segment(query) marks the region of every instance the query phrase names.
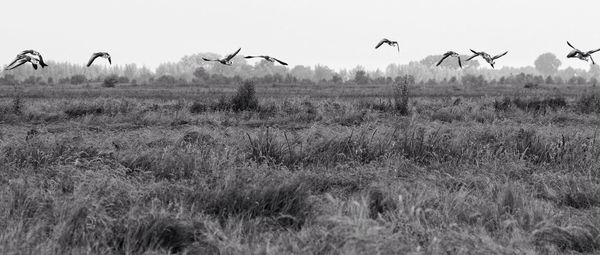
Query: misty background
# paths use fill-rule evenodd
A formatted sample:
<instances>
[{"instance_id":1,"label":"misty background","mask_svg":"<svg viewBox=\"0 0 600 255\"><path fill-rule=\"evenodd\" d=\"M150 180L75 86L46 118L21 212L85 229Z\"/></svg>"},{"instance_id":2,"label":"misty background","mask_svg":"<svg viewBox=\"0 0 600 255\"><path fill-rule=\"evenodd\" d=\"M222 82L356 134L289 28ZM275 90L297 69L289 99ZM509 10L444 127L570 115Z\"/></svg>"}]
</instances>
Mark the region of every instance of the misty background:
<instances>
[{"instance_id":1,"label":"misty background","mask_svg":"<svg viewBox=\"0 0 600 255\"><path fill-rule=\"evenodd\" d=\"M481 84L511 82L596 83L600 69L583 61L564 57L569 51L566 39L582 50L599 49L600 34L594 32L598 2L581 0L565 2L535 0L531 1L474 1L469 0L447 1L424 0L420 1L290 1L286 0L230 1L115 1L87 1L70 0L48 1L35 0L26 2L18 1L4 3L0 13L0 33L4 34L0 53L1 65L6 65L23 49L37 49L52 67L35 71L29 65L0 74L0 83L50 84L67 83L78 84L88 80L99 81L115 75L121 82L185 84L192 83L227 83L246 78L259 78L266 82L335 82L376 83L389 82L405 74L413 75L418 83L476 82ZM472 61L462 70L458 69L454 59L447 59L440 69L433 65L445 51L452 50L468 56L469 48L487 52L493 55L509 50L509 54L497 61L497 69L492 69L483 61ZM200 57L223 57L239 47L243 48L231 67L202 61ZM92 52L107 51L114 57L112 67L100 59L90 68L83 68ZM289 63L287 68L256 60L244 60L242 55L271 55ZM390 46L375 50L374 45L383 37L399 41L400 53Z\"/></svg>"}]
</instances>

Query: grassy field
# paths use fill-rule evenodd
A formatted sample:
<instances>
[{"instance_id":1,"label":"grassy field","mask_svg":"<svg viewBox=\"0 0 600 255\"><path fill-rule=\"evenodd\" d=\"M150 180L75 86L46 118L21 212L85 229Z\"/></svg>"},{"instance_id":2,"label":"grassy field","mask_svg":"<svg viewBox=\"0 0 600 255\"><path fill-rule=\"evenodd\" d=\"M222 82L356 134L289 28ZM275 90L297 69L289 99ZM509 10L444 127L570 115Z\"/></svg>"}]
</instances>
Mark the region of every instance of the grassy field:
<instances>
[{"instance_id":1,"label":"grassy field","mask_svg":"<svg viewBox=\"0 0 600 255\"><path fill-rule=\"evenodd\" d=\"M476 88L454 87L379 86L289 85L256 85L256 102L249 91L236 94L236 86L173 87L129 86L114 88L64 86L15 88L0 86L0 254L441 254L591 254L600 252L600 146L597 131L600 124L600 95L596 88L564 85L526 89L514 86Z\"/></svg>"}]
</instances>

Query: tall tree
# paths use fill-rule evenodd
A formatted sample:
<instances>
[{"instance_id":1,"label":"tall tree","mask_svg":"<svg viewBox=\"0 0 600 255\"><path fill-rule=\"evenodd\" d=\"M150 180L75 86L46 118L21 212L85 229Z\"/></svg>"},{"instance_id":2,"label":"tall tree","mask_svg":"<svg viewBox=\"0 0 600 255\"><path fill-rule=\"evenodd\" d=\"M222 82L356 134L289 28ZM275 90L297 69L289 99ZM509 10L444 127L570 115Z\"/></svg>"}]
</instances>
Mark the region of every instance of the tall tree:
<instances>
[{"instance_id":1,"label":"tall tree","mask_svg":"<svg viewBox=\"0 0 600 255\"><path fill-rule=\"evenodd\" d=\"M548 52L548 53L541 54L535 61L534 64L536 69L541 73L545 75L553 75L557 73L558 69L562 63L561 62L553 53Z\"/></svg>"}]
</instances>

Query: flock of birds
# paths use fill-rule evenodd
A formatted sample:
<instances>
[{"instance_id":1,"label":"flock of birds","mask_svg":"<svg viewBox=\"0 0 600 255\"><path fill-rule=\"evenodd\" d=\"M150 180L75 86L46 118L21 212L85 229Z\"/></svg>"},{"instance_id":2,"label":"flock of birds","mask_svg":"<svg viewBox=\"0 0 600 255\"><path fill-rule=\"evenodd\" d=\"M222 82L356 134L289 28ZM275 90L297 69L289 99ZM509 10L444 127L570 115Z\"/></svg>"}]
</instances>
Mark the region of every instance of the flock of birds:
<instances>
[{"instance_id":1,"label":"flock of birds","mask_svg":"<svg viewBox=\"0 0 600 255\"><path fill-rule=\"evenodd\" d=\"M16 56L16 57L4 70L11 70L29 62L36 71L39 65L43 68L48 66L43 60L42 54L34 50L24 50ZM591 54L600 51L600 49L586 51L582 51L574 47L571 43L567 41L568 46L572 48L572 50L567 56L567 58L577 58L586 61L591 60L592 64L595 64ZM508 51L504 52L504 53L493 56L483 51L475 51L471 49L472 55L464 61L469 61L477 57L482 57L493 69L496 60L506 55ZM233 64L232 59L242 50L240 48L233 53L227 55L223 58L219 59L215 59L201 58L205 61L214 61L229 66ZM436 66L441 65L443 61L450 57L457 58L460 68L462 68L462 61L460 56L457 52L449 51L442 55L442 57L436 64ZM104 52L93 53L86 66L89 67L98 57L108 59L109 64L112 64L110 53ZM272 63L276 62L287 67L288 64L276 58L265 55L257 55L255 56L245 56L246 59L257 58L262 58ZM384 44L397 48L398 52L400 52L400 48L398 42L384 38L376 44L375 49L379 48Z\"/></svg>"}]
</instances>

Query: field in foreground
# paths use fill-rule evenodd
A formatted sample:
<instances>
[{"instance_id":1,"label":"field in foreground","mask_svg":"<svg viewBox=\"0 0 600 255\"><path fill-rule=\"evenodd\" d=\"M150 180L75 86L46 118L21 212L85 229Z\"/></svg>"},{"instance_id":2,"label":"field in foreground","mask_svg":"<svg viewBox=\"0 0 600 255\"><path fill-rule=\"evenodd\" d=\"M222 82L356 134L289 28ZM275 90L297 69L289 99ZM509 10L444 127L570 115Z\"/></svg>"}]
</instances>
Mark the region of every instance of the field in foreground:
<instances>
[{"instance_id":1,"label":"field in foreground","mask_svg":"<svg viewBox=\"0 0 600 255\"><path fill-rule=\"evenodd\" d=\"M18 90L5 86L0 104L0 254L462 254L531 254L600 253L600 145L597 141L597 128L600 124L600 98L586 89L541 88L519 94L512 88L478 88L478 94L466 89L448 89L449 97L434 89L410 88L419 97L412 97L404 107L401 98L391 88L359 89L330 88L296 94L274 87L258 87L258 107L244 111L229 110L227 100L218 100L219 93L196 88L144 89L83 89L67 87L56 89L38 88Z\"/></svg>"}]
</instances>

